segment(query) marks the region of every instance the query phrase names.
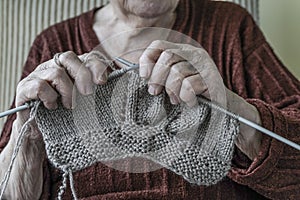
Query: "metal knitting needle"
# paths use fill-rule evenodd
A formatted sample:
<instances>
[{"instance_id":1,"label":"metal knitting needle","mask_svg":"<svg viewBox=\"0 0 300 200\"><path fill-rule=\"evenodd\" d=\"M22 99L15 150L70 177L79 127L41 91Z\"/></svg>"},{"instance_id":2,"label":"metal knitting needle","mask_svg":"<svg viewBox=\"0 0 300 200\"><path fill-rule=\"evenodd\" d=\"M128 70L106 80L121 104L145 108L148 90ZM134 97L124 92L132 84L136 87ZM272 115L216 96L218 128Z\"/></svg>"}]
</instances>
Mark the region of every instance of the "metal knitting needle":
<instances>
[{"instance_id":1,"label":"metal knitting needle","mask_svg":"<svg viewBox=\"0 0 300 200\"><path fill-rule=\"evenodd\" d=\"M265 128L249 120L235 114L217 105L212 102L210 102L210 105L224 113L228 115L238 119L240 122L253 128L259 131L288 145L300 151L300 145L289 140ZM114 58L119 62L127 66L127 68L123 68L119 70L117 70L113 72L109 75L108 79L112 79L119 76L124 74L129 71L139 68L139 64L132 63L122 58L118 57ZM0 118L4 117L11 114L27 109L31 107L29 103L27 103L23 105L13 109L0 113ZM202 102L207 104L209 101L204 99L205 98L201 98Z\"/></svg>"},{"instance_id":2,"label":"metal knitting needle","mask_svg":"<svg viewBox=\"0 0 300 200\"><path fill-rule=\"evenodd\" d=\"M232 117L237 118L240 122L257 130L265 134L282 142L300 151L300 145L289 140L267 129L249 120L235 114L223 108L218 105L203 98L201 98L201 100L203 103L211 105L214 108ZM138 64L132 63L122 58L116 58L116 60L122 63L127 66L128 66L129 70L132 70L132 68L138 68L139 66Z\"/></svg>"},{"instance_id":3,"label":"metal knitting needle","mask_svg":"<svg viewBox=\"0 0 300 200\"><path fill-rule=\"evenodd\" d=\"M31 107L29 103L27 103L23 105L15 108L13 109L8 110L4 112L0 113L0 118L3 118L4 117L18 112L21 111L25 110Z\"/></svg>"},{"instance_id":4,"label":"metal knitting needle","mask_svg":"<svg viewBox=\"0 0 300 200\"><path fill-rule=\"evenodd\" d=\"M237 118L240 122L257 130L261 132L286 144L300 151L300 145L285 138L263 127L247 119L233 113L225 109L218 105L203 98L200 98L202 102L213 107L214 108L232 117Z\"/></svg>"},{"instance_id":5,"label":"metal knitting needle","mask_svg":"<svg viewBox=\"0 0 300 200\"><path fill-rule=\"evenodd\" d=\"M139 64L132 63L122 58L118 57L117 57L114 59L121 63L127 66L126 68L121 68L123 69L113 71L110 75L109 73L108 80L109 80L113 79L122 75L128 72L129 71L136 69L140 68L139 67Z\"/></svg>"},{"instance_id":6,"label":"metal knitting needle","mask_svg":"<svg viewBox=\"0 0 300 200\"><path fill-rule=\"evenodd\" d=\"M127 66L127 67L129 67L124 69L129 69L130 70L139 68L139 64L133 63L126 60L122 58L118 57L117 57L114 59L121 63Z\"/></svg>"},{"instance_id":7,"label":"metal knitting needle","mask_svg":"<svg viewBox=\"0 0 300 200\"><path fill-rule=\"evenodd\" d=\"M139 68L139 65L134 63L132 63L128 61L123 59L123 58L118 57L114 59L121 63L127 66L126 68L123 68L119 70L117 70L113 72L109 75L108 79L113 79L126 73L129 71ZM2 118L9 115L16 113L20 111L27 110L25 109L31 108L31 104L29 103L25 103L24 105L17 107L13 109L8 110L0 113L0 118Z\"/></svg>"}]
</instances>

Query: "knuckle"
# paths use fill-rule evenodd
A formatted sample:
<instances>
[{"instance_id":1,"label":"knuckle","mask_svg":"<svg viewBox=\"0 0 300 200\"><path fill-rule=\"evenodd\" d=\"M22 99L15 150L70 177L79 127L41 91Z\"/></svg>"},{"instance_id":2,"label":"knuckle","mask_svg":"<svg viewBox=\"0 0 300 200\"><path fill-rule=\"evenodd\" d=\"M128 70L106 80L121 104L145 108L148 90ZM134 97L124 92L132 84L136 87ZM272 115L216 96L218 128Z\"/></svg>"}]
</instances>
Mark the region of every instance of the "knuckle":
<instances>
[{"instance_id":1,"label":"knuckle","mask_svg":"<svg viewBox=\"0 0 300 200\"><path fill-rule=\"evenodd\" d=\"M52 68L52 75L54 78L55 79L61 79L64 75L66 73L64 68Z\"/></svg>"},{"instance_id":2,"label":"knuckle","mask_svg":"<svg viewBox=\"0 0 300 200\"><path fill-rule=\"evenodd\" d=\"M83 54L78 56L78 57L82 62L88 59L88 57L89 53L85 53Z\"/></svg>"},{"instance_id":3,"label":"knuckle","mask_svg":"<svg viewBox=\"0 0 300 200\"><path fill-rule=\"evenodd\" d=\"M177 85L182 83L183 79L181 76L175 76L172 80L171 84L173 85Z\"/></svg>"},{"instance_id":4,"label":"knuckle","mask_svg":"<svg viewBox=\"0 0 300 200\"><path fill-rule=\"evenodd\" d=\"M163 41L161 40L155 40L151 43L150 47L155 48L156 47L160 47L163 43Z\"/></svg>"},{"instance_id":5,"label":"knuckle","mask_svg":"<svg viewBox=\"0 0 300 200\"><path fill-rule=\"evenodd\" d=\"M65 62L71 59L73 59L78 56L72 51L68 51L63 53L60 55L60 58L61 62Z\"/></svg>"},{"instance_id":6,"label":"knuckle","mask_svg":"<svg viewBox=\"0 0 300 200\"><path fill-rule=\"evenodd\" d=\"M168 87L165 88L167 94L170 96L173 96L174 95L174 91L173 93L172 88Z\"/></svg>"},{"instance_id":7,"label":"knuckle","mask_svg":"<svg viewBox=\"0 0 300 200\"><path fill-rule=\"evenodd\" d=\"M169 49L165 50L161 53L161 56L167 57L171 57L175 54Z\"/></svg>"},{"instance_id":8,"label":"knuckle","mask_svg":"<svg viewBox=\"0 0 300 200\"><path fill-rule=\"evenodd\" d=\"M184 78L185 77L178 75L180 74L171 73L170 74L166 82L166 85L171 86L175 86L173 87L178 86L180 86L181 85Z\"/></svg>"},{"instance_id":9,"label":"knuckle","mask_svg":"<svg viewBox=\"0 0 300 200\"><path fill-rule=\"evenodd\" d=\"M170 50L166 50L162 52L160 56L160 58L164 60L165 61L169 61L173 59L171 58L173 58L175 54Z\"/></svg>"},{"instance_id":10,"label":"knuckle","mask_svg":"<svg viewBox=\"0 0 300 200\"><path fill-rule=\"evenodd\" d=\"M23 87L24 89L24 85L28 78L25 78L21 80L17 85L17 90L16 88L17 92L18 94L18 90L19 92Z\"/></svg>"},{"instance_id":11,"label":"knuckle","mask_svg":"<svg viewBox=\"0 0 300 200\"><path fill-rule=\"evenodd\" d=\"M150 60L150 55L146 53L142 54L142 55L139 59L139 63L146 63L150 61L151 59Z\"/></svg>"},{"instance_id":12,"label":"knuckle","mask_svg":"<svg viewBox=\"0 0 300 200\"><path fill-rule=\"evenodd\" d=\"M184 63L183 62L179 62L179 63L174 64L171 69L171 73L173 73L177 75L182 74L182 71L184 67Z\"/></svg>"},{"instance_id":13,"label":"knuckle","mask_svg":"<svg viewBox=\"0 0 300 200\"><path fill-rule=\"evenodd\" d=\"M45 89L47 85L47 83L43 80L37 79L35 82L35 83L32 88L32 90L35 90L37 95L38 96L45 91Z\"/></svg>"}]
</instances>

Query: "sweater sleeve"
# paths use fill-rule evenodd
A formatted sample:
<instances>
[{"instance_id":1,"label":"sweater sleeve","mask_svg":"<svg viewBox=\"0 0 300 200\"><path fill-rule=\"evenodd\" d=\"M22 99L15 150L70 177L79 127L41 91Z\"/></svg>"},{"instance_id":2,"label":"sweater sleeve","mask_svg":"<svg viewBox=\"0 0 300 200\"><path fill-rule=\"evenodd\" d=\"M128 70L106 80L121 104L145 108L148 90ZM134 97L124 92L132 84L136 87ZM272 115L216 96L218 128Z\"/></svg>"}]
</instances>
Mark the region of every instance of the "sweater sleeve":
<instances>
[{"instance_id":1,"label":"sweater sleeve","mask_svg":"<svg viewBox=\"0 0 300 200\"><path fill-rule=\"evenodd\" d=\"M47 41L46 37L43 36L43 34L40 34L35 40L30 48L28 56L23 68L21 77L20 81L21 80L29 75L39 64L48 60L52 58L55 53L55 51L58 52L58 50L53 50L49 49L49 44ZM9 141L11 135L12 127L13 123L16 118L16 114L12 114L14 115L9 115L6 121L2 130L2 133L0 137L0 154ZM49 197L49 193L50 187L51 185L49 181L50 179L50 174L49 172L47 159L46 158L43 162L43 172L44 170L43 177L44 177L42 197L39 199L48 199ZM10 107L10 108L14 108L15 106L15 97Z\"/></svg>"},{"instance_id":2,"label":"sweater sleeve","mask_svg":"<svg viewBox=\"0 0 300 200\"><path fill-rule=\"evenodd\" d=\"M31 48L30 49L27 59L23 68L21 76L21 80L27 76L42 62L49 59L51 57L50 52L46 51L44 51L48 48L44 48L47 46L40 35L35 40ZM16 117L16 113L8 116L6 121L3 127L2 132L0 138L0 154L4 148L7 144L10 138L11 131L12 129L12 125ZM14 108L15 106L15 99L14 99L10 107L10 108Z\"/></svg>"},{"instance_id":3,"label":"sweater sleeve","mask_svg":"<svg viewBox=\"0 0 300 200\"><path fill-rule=\"evenodd\" d=\"M245 29L243 41L244 46L244 56L242 73L240 73L243 79L234 79L237 81L233 85L246 88L246 93L242 94L249 104L255 105L259 112L262 122L262 126L294 142L300 144L300 83L285 67L276 56L270 46L264 39L259 29L255 26L247 24L249 28ZM248 186L266 197L274 199L297 199L300 195L300 151L293 148L263 134L262 145L259 155L251 162L243 162L247 159L240 157L241 152L237 153L233 162L233 167L228 176L239 184ZM246 47L249 42L249 48ZM242 87L240 83L243 83Z\"/></svg>"}]
</instances>

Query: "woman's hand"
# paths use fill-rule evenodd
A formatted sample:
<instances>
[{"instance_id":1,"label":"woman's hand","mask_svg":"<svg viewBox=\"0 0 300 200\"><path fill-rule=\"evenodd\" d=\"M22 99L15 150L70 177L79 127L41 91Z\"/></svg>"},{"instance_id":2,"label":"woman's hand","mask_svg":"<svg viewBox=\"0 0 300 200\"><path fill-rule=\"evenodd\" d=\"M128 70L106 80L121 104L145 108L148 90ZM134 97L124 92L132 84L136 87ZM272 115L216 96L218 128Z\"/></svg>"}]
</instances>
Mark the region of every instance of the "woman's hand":
<instances>
[{"instance_id":1,"label":"woman's hand","mask_svg":"<svg viewBox=\"0 0 300 200\"><path fill-rule=\"evenodd\" d=\"M148 80L150 94L155 95L159 94L164 87L169 96L171 103L176 104L184 102L191 106L195 105L197 101L196 96L198 95L202 95L209 99L213 100L224 106L226 99L226 94L224 85L217 69L207 53L204 49L185 44L177 44L164 41L154 41L144 52L140 58L139 62L140 64L140 76Z\"/></svg>"},{"instance_id":2,"label":"woman's hand","mask_svg":"<svg viewBox=\"0 0 300 200\"><path fill-rule=\"evenodd\" d=\"M74 52L68 51L70 52L60 53L56 61L53 59L41 64L27 77L20 82L17 87L16 102L16 106L20 106L26 102L33 100L40 100L47 109L57 109L57 100L60 96L63 105L70 110L74 106L73 97L75 94L74 88L76 87L78 92L83 95L87 95L93 93L93 84L104 84L107 79L107 66L103 61L101 55L97 52L93 52L79 56L77 56ZM23 122L27 119L29 113L21 112L18 116Z\"/></svg>"},{"instance_id":3,"label":"woman's hand","mask_svg":"<svg viewBox=\"0 0 300 200\"><path fill-rule=\"evenodd\" d=\"M39 65L29 76L25 78L18 84L16 98L16 106L20 106L26 102L33 100L41 100L44 105L49 109L55 109L57 106L57 100L60 96L63 104L66 108L72 108L73 105L72 98L74 94L74 85L82 95L87 95L92 93L93 84L105 84L107 76L107 66L98 52L93 52L79 56L72 52L66 52L59 55L56 61L53 59ZM43 161L45 158L45 150L41 135L35 123L29 123L29 127L13 166L11 175L3 197L9 199L39 199L42 192L43 172ZM20 130L24 123L29 117L29 111L22 111L17 114L17 118L14 122L11 137L7 145L0 155L1 168L0 169L0 180L2 180L9 165Z\"/></svg>"},{"instance_id":4,"label":"woman's hand","mask_svg":"<svg viewBox=\"0 0 300 200\"><path fill-rule=\"evenodd\" d=\"M241 116L260 124L260 117L256 108L234 93L225 87L222 79L214 63L208 54L204 49L185 44L177 44L164 41L153 41L150 45L144 52L140 58L139 62L140 66L140 76L148 80L149 89L149 93L153 95L158 95L164 88L169 96L172 104L178 104L182 101L190 106L196 105L197 101L196 95L202 95L216 103ZM255 130L241 123L240 132L235 143L249 158L254 159L259 152L261 140L261 135Z\"/></svg>"}]
</instances>

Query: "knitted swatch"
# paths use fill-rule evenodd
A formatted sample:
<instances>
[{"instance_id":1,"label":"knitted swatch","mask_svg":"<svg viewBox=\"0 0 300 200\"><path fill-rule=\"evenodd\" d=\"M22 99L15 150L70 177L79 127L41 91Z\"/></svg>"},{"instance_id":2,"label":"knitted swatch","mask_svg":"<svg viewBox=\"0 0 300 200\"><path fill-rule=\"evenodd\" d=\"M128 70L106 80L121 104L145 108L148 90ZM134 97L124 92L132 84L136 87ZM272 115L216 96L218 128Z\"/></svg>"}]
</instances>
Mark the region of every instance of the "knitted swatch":
<instances>
[{"instance_id":1,"label":"knitted swatch","mask_svg":"<svg viewBox=\"0 0 300 200\"><path fill-rule=\"evenodd\" d=\"M216 183L226 176L231 164L235 136L238 132L238 119L229 116L199 101L199 105L192 108L182 105L172 105L165 93L155 96L149 95L147 85L134 71L120 77L116 78L101 86L97 86L93 95L89 96L78 96L76 108L72 110L64 109L61 104L57 110L48 110L41 104L38 110L36 120L44 139L48 157L54 166L62 170L67 174L71 172L83 169L96 162L116 160L131 157L141 157L149 159L182 176L188 181L200 185L208 185Z\"/></svg>"},{"instance_id":2,"label":"knitted swatch","mask_svg":"<svg viewBox=\"0 0 300 200\"><path fill-rule=\"evenodd\" d=\"M63 171L63 182L58 194L60 200L66 188L68 175L73 198L77 199L74 187L72 172L86 168L96 162L103 162L135 157L146 158L180 175L190 182L200 185L210 185L216 183L225 177L231 166L231 161L233 154L234 140L239 130L238 118L233 115L229 116L221 108L198 96L199 105L190 108L183 104L173 106L165 92L157 96L153 96L148 93L147 83L134 72L130 72L123 75L115 70L107 84L100 86L96 86L94 94L89 96L78 95L76 109L68 110L61 105L55 110L49 110L37 101L31 111L31 117L23 126L8 170L0 186L1 191L0 198L2 197L10 175L13 163L29 123L35 120L43 136L48 159L53 165Z\"/></svg>"}]
</instances>

